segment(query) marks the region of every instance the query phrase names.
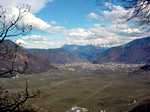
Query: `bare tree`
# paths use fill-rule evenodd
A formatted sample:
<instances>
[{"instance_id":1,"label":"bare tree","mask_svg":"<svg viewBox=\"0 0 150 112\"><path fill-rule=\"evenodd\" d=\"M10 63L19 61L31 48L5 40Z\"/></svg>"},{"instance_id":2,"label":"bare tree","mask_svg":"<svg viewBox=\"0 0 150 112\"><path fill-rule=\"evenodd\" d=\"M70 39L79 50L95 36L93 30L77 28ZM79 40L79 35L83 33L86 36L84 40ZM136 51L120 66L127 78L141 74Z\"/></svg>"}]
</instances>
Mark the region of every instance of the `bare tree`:
<instances>
[{"instance_id":1,"label":"bare tree","mask_svg":"<svg viewBox=\"0 0 150 112\"><path fill-rule=\"evenodd\" d=\"M149 24L150 22L150 0L96 0L97 5L104 5L103 2L110 2L110 3L114 1L121 2L124 8L125 7L127 9L132 9L130 13L128 19L127 17L128 22L130 20L136 19L138 21L136 22L140 24L138 25L142 25ZM109 10L109 7L106 7L106 9L108 8ZM102 6L101 8L103 8Z\"/></svg>"},{"instance_id":2,"label":"bare tree","mask_svg":"<svg viewBox=\"0 0 150 112\"><path fill-rule=\"evenodd\" d=\"M28 81L26 81L26 86L24 91L17 93L10 93L9 91L2 88L0 88L0 112L28 112L32 111L30 112L35 112L35 109L31 108L25 108L25 104L28 100L36 97L39 93L40 92L31 93L29 92Z\"/></svg>"},{"instance_id":3,"label":"bare tree","mask_svg":"<svg viewBox=\"0 0 150 112\"><path fill-rule=\"evenodd\" d=\"M142 24L146 23L146 24L150 23L150 0L132 0L132 2L131 0L129 4L134 2L135 3L131 5L134 5L132 6L133 10L132 14L129 18L128 20L130 20L136 18L140 20L138 21L142 23Z\"/></svg>"},{"instance_id":4,"label":"bare tree","mask_svg":"<svg viewBox=\"0 0 150 112\"><path fill-rule=\"evenodd\" d=\"M0 76L3 76L7 74L11 74L11 76L15 75L17 73L24 73L28 66L28 62L26 60L22 60L25 62L21 62L24 64L22 70L20 70L18 69L16 59L17 61L17 55L19 51L20 46L16 44L15 44L12 46L8 45L10 44L4 41L7 37L8 38L15 36L16 37L22 35L28 34L32 29L32 25L25 24L23 21L24 16L29 13L30 9L30 6L26 5L21 6L23 7L19 7L17 8L18 12L16 14L12 15L10 14L8 10L1 6L0 7L0 49L0 65L1 63L4 64L1 62L7 63L8 66L2 67L4 68L0 70Z\"/></svg>"},{"instance_id":5,"label":"bare tree","mask_svg":"<svg viewBox=\"0 0 150 112\"><path fill-rule=\"evenodd\" d=\"M24 35L31 31L32 30L32 26L27 24L24 24L23 21L22 22L24 16L29 13L30 9L30 6L26 5L24 5L21 7L16 8L18 9L18 13L13 15L9 14L9 11L5 8L2 6L0 6L0 38L1 38L0 42L3 42L6 37L10 37L15 36ZM11 16L11 17L8 16L12 15Z\"/></svg>"},{"instance_id":6,"label":"bare tree","mask_svg":"<svg viewBox=\"0 0 150 112\"><path fill-rule=\"evenodd\" d=\"M7 74L11 74L11 76L16 75L16 73L24 73L28 66L28 64L27 60L22 60L23 66L22 70L18 69L17 64L17 62L19 51L21 48L19 44L15 44L12 42L6 40L6 38L16 36L16 37L22 35L28 34L32 29L32 26L27 24L24 24L23 19L24 16L29 13L30 9L30 6L26 5L22 5L24 6L16 9L18 9L18 13L14 14L16 15L11 15L4 7L0 6L0 62L1 66L6 64L7 66L4 67L4 66L0 68L0 76L6 75ZM28 81L26 81L26 83L25 90L17 93L11 93L5 89L4 90L1 86L0 89L0 112L35 112L35 111L32 107L30 110L27 106L27 108L25 108L25 104L29 99L34 98L38 95L37 92L35 93L34 94L29 92Z\"/></svg>"}]
</instances>

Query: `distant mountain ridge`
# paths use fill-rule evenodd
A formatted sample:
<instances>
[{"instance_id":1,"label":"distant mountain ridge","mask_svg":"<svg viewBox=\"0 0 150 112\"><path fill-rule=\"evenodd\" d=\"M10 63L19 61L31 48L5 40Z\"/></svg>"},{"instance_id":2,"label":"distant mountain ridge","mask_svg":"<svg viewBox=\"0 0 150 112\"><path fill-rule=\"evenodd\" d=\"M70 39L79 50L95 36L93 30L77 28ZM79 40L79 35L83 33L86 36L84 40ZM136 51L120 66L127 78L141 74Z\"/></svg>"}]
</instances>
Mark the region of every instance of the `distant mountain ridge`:
<instances>
[{"instance_id":1,"label":"distant mountain ridge","mask_svg":"<svg viewBox=\"0 0 150 112\"><path fill-rule=\"evenodd\" d=\"M52 64L67 64L76 63L80 63L87 62L83 60L78 57L75 56L68 52L67 52L62 48L58 48L56 49L28 49L29 52L33 55L35 55L42 58L47 59L48 62Z\"/></svg>"},{"instance_id":2,"label":"distant mountain ridge","mask_svg":"<svg viewBox=\"0 0 150 112\"><path fill-rule=\"evenodd\" d=\"M91 62L95 61L98 55L99 55L107 49L107 48L102 47L98 47L91 45L87 45L83 46L79 45L64 45L62 48L66 51L72 54L73 55L74 55L82 59L82 60L86 60L90 62Z\"/></svg>"},{"instance_id":3,"label":"distant mountain ridge","mask_svg":"<svg viewBox=\"0 0 150 112\"><path fill-rule=\"evenodd\" d=\"M61 48L54 49L50 49L43 51L45 50L38 51L37 49L33 50L30 50L34 53L33 54L39 55L39 56L44 58L44 57L48 59L50 63L55 64L62 64L81 63L95 63L99 64L104 63L115 63L134 64L139 64L150 63L150 37L145 37L147 38L142 38L134 40L126 44L119 46L110 48L106 48L98 47L90 45L83 46L77 45L65 45Z\"/></svg>"},{"instance_id":4,"label":"distant mountain ridge","mask_svg":"<svg viewBox=\"0 0 150 112\"><path fill-rule=\"evenodd\" d=\"M137 39L130 42L124 45L116 47L111 47L113 48L108 49L100 55L98 57L96 61L96 63L105 63L109 62L120 63L124 63L131 64L129 63L135 64L150 63L150 37L146 37L146 38Z\"/></svg>"},{"instance_id":5,"label":"distant mountain ridge","mask_svg":"<svg viewBox=\"0 0 150 112\"><path fill-rule=\"evenodd\" d=\"M106 48L102 48L90 45L85 46L73 45L64 45L63 47L54 49L26 49L33 55L34 55L47 59L49 63L54 64L65 64L82 63L91 63L96 60L97 56L102 52L106 50Z\"/></svg>"},{"instance_id":6,"label":"distant mountain ridge","mask_svg":"<svg viewBox=\"0 0 150 112\"><path fill-rule=\"evenodd\" d=\"M14 68L17 69L23 69L23 68L25 65L24 61L25 62L27 62L27 68L25 69L25 73L36 73L45 72L49 70L50 69L56 69L55 67L50 64L47 60L47 59L39 57L39 56L34 55L29 52L25 48L21 47L18 46L17 49L17 53L16 51L16 47L17 45L13 42L9 40L6 40L0 44L0 72L3 71L7 71L11 69L12 67L12 60L15 60ZM15 52L16 54L16 59L14 56Z\"/></svg>"},{"instance_id":7,"label":"distant mountain ridge","mask_svg":"<svg viewBox=\"0 0 150 112\"><path fill-rule=\"evenodd\" d=\"M83 63L94 63L98 64L107 63L115 63L134 64L145 64L150 63L150 37L146 37L146 38L137 39L130 42L121 46L114 47L110 48L103 48L90 45L85 46L71 45L65 45L61 48L51 49L28 49L21 47L18 48L17 57L17 63L21 68L24 64L22 63L24 59L28 60L29 65L28 68L27 72L34 73L44 72L50 70L48 69L55 68L52 64L64 64ZM2 69L9 68L11 64L9 63L8 58L9 60L9 55L5 55L5 60L1 59L2 55L0 52L0 69ZM4 45L8 46L7 50L12 49L14 50L16 45L15 43L9 40L5 40L4 43L0 44L0 49L4 49L5 47Z\"/></svg>"}]
</instances>

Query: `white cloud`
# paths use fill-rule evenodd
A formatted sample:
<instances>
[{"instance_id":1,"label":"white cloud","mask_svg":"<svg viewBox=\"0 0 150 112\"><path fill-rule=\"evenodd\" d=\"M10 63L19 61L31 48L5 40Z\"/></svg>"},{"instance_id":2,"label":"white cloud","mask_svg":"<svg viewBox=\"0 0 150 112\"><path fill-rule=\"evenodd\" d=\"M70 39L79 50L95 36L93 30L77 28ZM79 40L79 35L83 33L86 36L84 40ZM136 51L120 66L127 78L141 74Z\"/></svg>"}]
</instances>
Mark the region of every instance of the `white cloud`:
<instances>
[{"instance_id":1,"label":"white cloud","mask_svg":"<svg viewBox=\"0 0 150 112\"><path fill-rule=\"evenodd\" d=\"M90 12L92 13L88 14L88 18L94 20L97 24L96 23L93 27L87 28L75 28L67 31L67 33L65 34L67 38L65 42L67 44L71 44L84 45L88 44L100 46L105 46L109 47L124 44L134 39L144 37L142 36L146 35L140 28L131 26L126 20L131 9L128 10L120 6L111 5L111 11L109 10L100 13ZM103 22L105 23L102 23Z\"/></svg>"},{"instance_id":2,"label":"white cloud","mask_svg":"<svg viewBox=\"0 0 150 112\"><path fill-rule=\"evenodd\" d=\"M99 15L94 12L90 12L92 13L89 13L87 17L90 19L98 20L100 17Z\"/></svg>"},{"instance_id":3,"label":"white cloud","mask_svg":"<svg viewBox=\"0 0 150 112\"><path fill-rule=\"evenodd\" d=\"M102 22L100 23L104 22L105 25L106 23L110 26L106 26L110 28L108 29L112 29L113 32L117 32L132 33L140 33L140 29L136 27L131 27L127 21L127 19L131 13L129 12L132 12L132 9L126 9L120 6L118 6L106 3L106 7L108 4L110 8L111 5L111 11L109 10L104 10L103 12L99 13L95 13L93 12L88 15L88 18L98 22Z\"/></svg>"},{"instance_id":4,"label":"white cloud","mask_svg":"<svg viewBox=\"0 0 150 112\"><path fill-rule=\"evenodd\" d=\"M139 27L135 26L132 25L134 24L130 22L127 22L127 19L130 15L133 9L128 9L128 10L120 6L116 6L111 4L111 12L110 10L106 10L100 13L95 13L93 12L88 15L88 18L98 23L92 28L89 28L90 31L95 34L94 39L90 39L95 42L100 44L102 43L106 43L106 45L114 46L116 45L123 44L137 38L144 37L142 36L146 35L144 31ZM134 22L133 20L132 22ZM98 41L95 41L96 40Z\"/></svg>"},{"instance_id":5,"label":"white cloud","mask_svg":"<svg viewBox=\"0 0 150 112\"><path fill-rule=\"evenodd\" d=\"M68 37L77 38L75 39L80 38L86 38L93 35L93 33L85 29L81 28L78 28L69 30L66 32L66 36Z\"/></svg>"},{"instance_id":6,"label":"white cloud","mask_svg":"<svg viewBox=\"0 0 150 112\"><path fill-rule=\"evenodd\" d=\"M71 33L68 33L66 41L66 44L70 44L85 45L89 44L91 45L95 45L103 47L106 46L104 47L108 46L106 47L110 46L109 47L121 44L122 44L121 40L122 41L119 37L119 36L114 33L109 31L103 27L99 26L95 27L94 27L86 29L81 29L81 27L79 32L79 29L73 29L72 28ZM82 30L82 34L81 32Z\"/></svg>"},{"instance_id":7,"label":"white cloud","mask_svg":"<svg viewBox=\"0 0 150 112\"><path fill-rule=\"evenodd\" d=\"M17 41L16 39L16 43L21 43L21 46L28 48L38 48L43 49L54 48L58 48L64 45L64 42L61 41L51 40L47 38L49 37L37 35L31 35L29 36L25 36L21 38L20 37Z\"/></svg>"},{"instance_id":8,"label":"white cloud","mask_svg":"<svg viewBox=\"0 0 150 112\"><path fill-rule=\"evenodd\" d=\"M91 39L79 38L78 39L72 38L66 38L66 39L62 41L58 40L51 40L47 38L49 37L38 35L32 35L28 36L25 36L21 38L20 38L17 40L16 41L17 44L21 44L21 46L28 48L39 48L43 49L54 48L58 48L62 47L62 46L67 44L68 46L68 44L83 45L94 45L104 47L109 47L114 45L114 42L116 45L116 41L117 41L119 40L114 40L114 38L95 38ZM118 43L120 43L119 41ZM113 40L115 41L112 41Z\"/></svg>"},{"instance_id":9,"label":"white cloud","mask_svg":"<svg viewBox=\"0 0 150 112\"><path fill-rule=\"evenodd\" d=\"M26 14L23 18L23 20L22 20L24 24L28 24L33 26L35 28L43 31L50 27L51 27L51 25L47 23L39 18L38 18L32 14L30 13Z\"/></svg>"},{"instance_id":10,"label":"white cloud","mask_svg":"<svg viewBox=\"0 0 150 112\"><path fill-rule=\"evenodd\" d=\"M45 32L52 33L63 32L64 28L61 26L57 25L55 21L53 21L49 23L46 22L39 18L35 16L34 12L37 12L41 10L48 2L52 2L54 0L39 0L37 3L37 0L15 0L9 1L11 0L7 0L3 1L0 1L0 5L4 6L5 9L6 7L7 12L6 16L8 24L14 17L18 18L17 17L19 13L19 9L16 6L23 4L26 4L31 5L32 10L30 11L32 12L29 12L25 13L22 19L19 23L20 24L25 24L32 25L32 27L38 30L44 31Z\"/></svg>"},{"instance_id":11,"label":"white cloud","mask_svg":"<svg viewBox=\"0 0 150 112\"><path fill-rule=\"evenodd\" d=\"M46 32L51 33L55 33L62 32L66 29L62 26L60 26L56 24L56 21L54 25L54 21L53 23L48 23L39 18L34 15L30 13L29 13L27 14L23 17L23 20L22 20L24 24L27 24L32 25L33 28Z\"/></svg>"},{"instance_id":12,"label":"white cloud","mask_svg":"<svg viewBox=\"0 0 150 112\"><path fill-rule=\"evenodd\" d=\"M0 0L0 5L1 5L5 7L15 7L25 5L30 5L31 7L31 11L34 13L38 12L47 5L47 3L54 1L52 0Z\"/></svg>"}]
</instances>

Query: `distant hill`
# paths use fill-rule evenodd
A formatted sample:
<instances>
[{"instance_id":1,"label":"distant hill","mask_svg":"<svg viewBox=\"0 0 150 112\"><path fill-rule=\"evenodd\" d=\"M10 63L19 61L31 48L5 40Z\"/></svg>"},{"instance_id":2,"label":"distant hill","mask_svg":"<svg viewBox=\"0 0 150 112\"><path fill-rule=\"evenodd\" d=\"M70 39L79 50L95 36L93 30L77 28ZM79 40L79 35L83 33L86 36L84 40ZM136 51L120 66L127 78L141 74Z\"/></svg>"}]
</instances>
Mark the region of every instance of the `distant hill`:
<instances>
[{"instance_id":1,"label":"distant hill","mask_svg":"<svg viewBox=\"0 0 150 112\"><path fill-rule=\"evenodd\" d=\"M97 57L96 63L104 63L108 62L123 63L134 63L132 64L150 63L150 37L146 37L146 38L137 39L130 42L124 45L116 47L111 48L107 50L98 56L98 59Z\"/></svg>"},{"instance_id":2,"label":"distant hill","mask_svg":"<svg viewBox=\"0 0 150 112\"><path fill-rule=\"evenodd\" d=\"M27 67L26 72L31 73L36 73L48 71L51 68L56 68L52 66L47 60L48 59L42 58L40 57L32 54L26 49L25 49L22 47L18 47L17 50L18 50L16 54L16 59L14 64L15 67L13 68L19 69L23 69L23 68L25 65L25 60L27 63ZM14 53L16 49L16 44L13 42L9 40L5 40L4 42L0 44L0 72L10 70L12 66L12 60L14 60L15 59L14 57Z\"/></svg>"},{"instance_id":3,"label":"distant hill","mask_svg":"<svg viewBox=\"0 0 150 112\"><path fill-rule=\"evenodd\" d=\"M28 51L32 54L43 58L49 60L50 63L55 64L64 64L81 63L87 63L95 61L96 57L102 52L106 50L106 48L100 48L95 46L89 45L85 46L73 45L65 45L61 48L51 49L43 50L45 49L28 49Z\"/></svg>"},{"instance_id":4,"label":"distant hill","mask_svg":"<svg viewBox=\"0 0 150 112\"><path fill-rule=\"evenodd\" d=\"M81 58L79 59L85 60L91 62L95 61L98 55L99 55L107 49L107 48L93 46L91 45L87 45L83 46L79 45L66 45L62 47L64 50L70 53L75 56Z\"/></svg>"},{"instance_id":5,"label":"distant hill","mask_svg":"<svg viewBox=\"0 0 150 112\"><path fill-rule=\"evenodd\" d=\"M67 64L76 63L80 63L85 62L85 61L74 55L66 51L62 48L59 48L55 49L46 49L48 50L44 49L28 49L29 52L33 55L35 55L41 58L48 60L49 63L54 64Z\"/></svg>"}]
</instances>

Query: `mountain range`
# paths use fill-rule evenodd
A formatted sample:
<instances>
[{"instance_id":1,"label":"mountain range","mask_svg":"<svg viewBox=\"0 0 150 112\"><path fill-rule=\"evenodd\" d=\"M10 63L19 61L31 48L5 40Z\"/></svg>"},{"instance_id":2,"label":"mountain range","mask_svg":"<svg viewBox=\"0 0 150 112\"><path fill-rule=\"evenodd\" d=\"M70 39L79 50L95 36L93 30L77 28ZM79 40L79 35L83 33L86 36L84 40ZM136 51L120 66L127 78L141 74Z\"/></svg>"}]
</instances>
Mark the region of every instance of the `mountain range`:
<instances>
[{"instance_id":1,"label":"mountain range","mask_svg":"<svg viewBox=\"0 0 150 112\"><path fill-rule=\"evenodd\" d=\"M130 42L121 46L114 47L110 48L106 48L98 47L90 45L83 46L75 45L64 45L63 47L54 49L28 49L21 47L18 48L16 62L20 67L20 68L23 67L24 63L23 63L25 59L28 63L28 67L27 72L33 73L42 72L48 71L51 68L56 69L53 65L59 64L63 64L84 63L94 63L98 64L107 63L120 63L135 64L139 64L150 63L150 37L146 37L146 38L137 39ZM0 68L3 69L10 68L11 62L10 56L15 49L16 44L13 42L9 40L5 40L4 42L0 44L0 50L1 48L0 57ZM2 53L5 53L2 49L6 49L9 53L8 54L7 52L4 57Z\"/></svg>"},{"instance_id":2,"label":"mountain range","mask_svg":"<svg viewBox=\"0 0 150 112\"><path fill-rule=\"evenodd\" d=\"M87 45L83 46L79 45L66 45L62 47L66 52L68 52L73 55L80 58L80 59L85 60L91 62L95 61L98 57L96 56L98 56L103 52L108 49L103 47L98 47L91 45Z\"/></svg>"},{"instance_id":3,"label":"mountain range","mask_svg":"<svg viewBox=\"0 0 150 112\"><path fill-rule=\"evenodd\" d=\"M96 58L96 63L103 63L110 62L119 63L136 64L150 63L150 37L146 37L146 38L137 39L130 42L121 46L113 47L106 50L106 51L99 55L97 59Z\"/></svg>"}]
</instances>

